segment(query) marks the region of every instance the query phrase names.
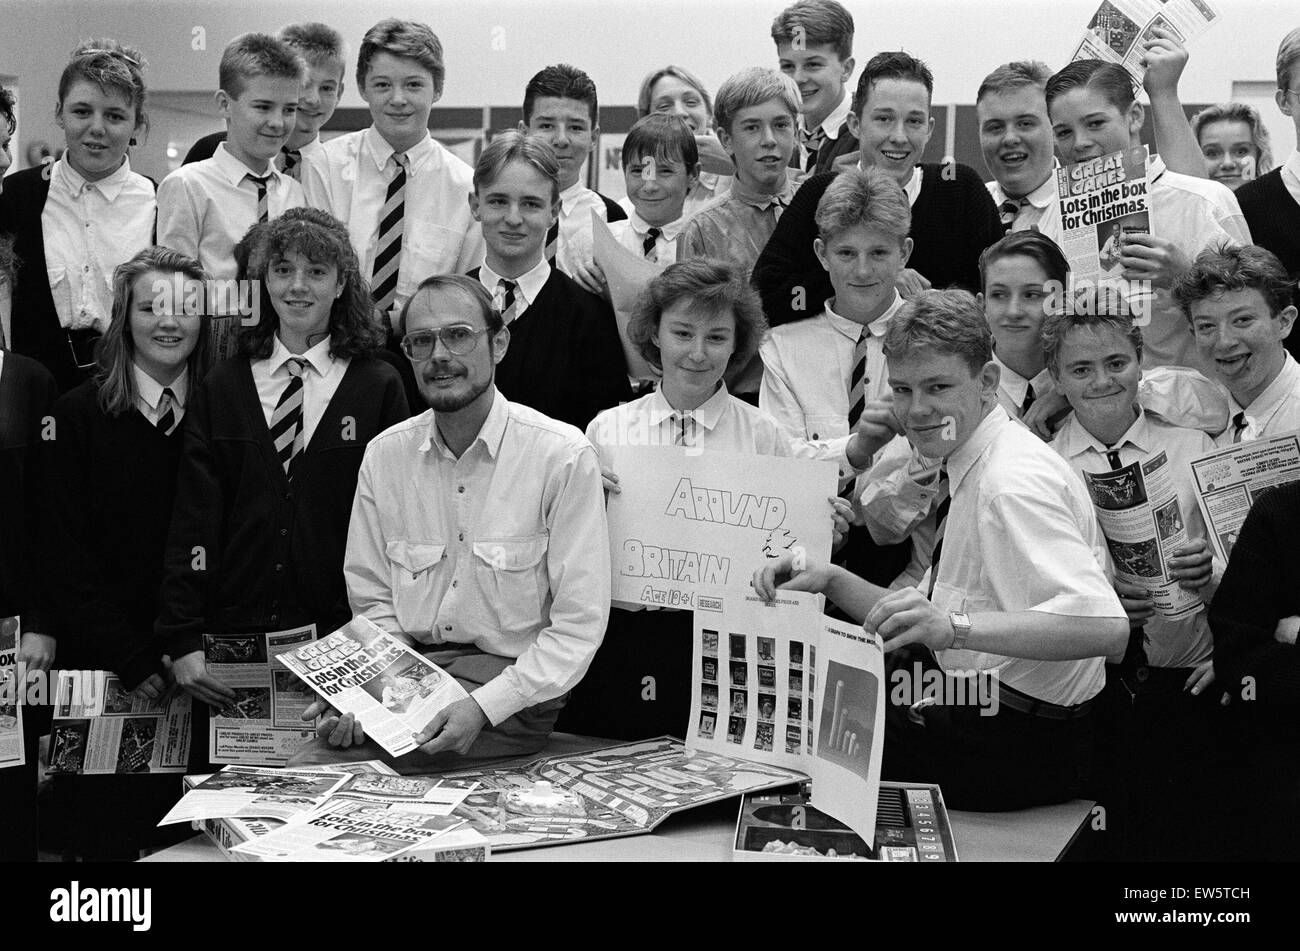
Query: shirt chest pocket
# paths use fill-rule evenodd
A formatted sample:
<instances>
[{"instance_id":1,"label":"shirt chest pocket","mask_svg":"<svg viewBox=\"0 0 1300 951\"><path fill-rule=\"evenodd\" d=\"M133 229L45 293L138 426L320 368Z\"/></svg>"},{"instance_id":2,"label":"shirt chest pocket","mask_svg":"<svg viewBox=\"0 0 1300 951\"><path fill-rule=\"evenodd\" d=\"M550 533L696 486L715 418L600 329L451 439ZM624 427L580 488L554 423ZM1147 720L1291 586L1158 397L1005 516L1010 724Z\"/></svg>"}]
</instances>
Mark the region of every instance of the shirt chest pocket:
<instances>
[{"instance_id":1,"label":"shirt chest pocket","mask_svg":"<svg viewBox=\"0 0 1300 951\"><path fill-rule=\"evenodd\" d=\"M474 543L474 569L478 585L496 615L501 632L515 634L528 634L543 617L543 606L548 602L549 580L545 558L548 546L548 535L544 533L532 536L482 540Z\"/></svg>"},{"instance_id":2,"label":"shirt chest pocket","mask_svg":"<svg viewBox=\"0 0 1300 951\"><path fill-rule=\"evenodd\" d=\"M843 416L820 414L804 414L804 434L808 439L823 441L849 435L847 418Z\"/></svg>"},{"instance_id":3,"label":"shirt chest pocket","mask_svg":"<svg viewBox=\"0 0 1300 951\"><path fill-rule=\"evenodd\" d=\"M400 627L407 632L422 634L430 632L436 616L439 598L445 586L445 545L433 542L414 540L396 540L386 543L386 552L390 562L390 577L394 609Z\"/></svg>"}]
</instances>

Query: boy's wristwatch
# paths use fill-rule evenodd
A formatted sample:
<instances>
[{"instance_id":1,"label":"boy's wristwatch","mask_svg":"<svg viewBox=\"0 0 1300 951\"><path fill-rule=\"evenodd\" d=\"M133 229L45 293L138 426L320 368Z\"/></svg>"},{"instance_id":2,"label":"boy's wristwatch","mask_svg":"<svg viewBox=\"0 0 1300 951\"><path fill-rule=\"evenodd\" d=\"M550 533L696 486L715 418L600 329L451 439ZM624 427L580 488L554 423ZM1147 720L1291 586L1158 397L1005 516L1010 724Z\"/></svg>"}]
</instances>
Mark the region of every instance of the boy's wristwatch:
<instances>
[{"instance_id":1,"label":"boy's wristwatch","mask_svg":"<svg viewBox=\"0 0 1300 951\"><path fill-rule=\"evenodd\" d=\"M968 615L963 612L950 612L949 617L954 633L953 639L948 649L955 650L963 649L971 630L971 623Z\"/></svg>"}]
</instances>

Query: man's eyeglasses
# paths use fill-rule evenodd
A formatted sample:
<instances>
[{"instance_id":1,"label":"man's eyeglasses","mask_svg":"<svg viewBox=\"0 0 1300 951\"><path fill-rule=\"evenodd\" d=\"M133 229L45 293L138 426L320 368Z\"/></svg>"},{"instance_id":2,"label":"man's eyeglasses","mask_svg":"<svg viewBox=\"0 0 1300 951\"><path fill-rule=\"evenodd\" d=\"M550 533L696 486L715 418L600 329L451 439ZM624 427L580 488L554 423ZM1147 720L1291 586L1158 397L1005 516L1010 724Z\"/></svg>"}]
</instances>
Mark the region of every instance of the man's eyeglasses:
<instances>
[{"instance_id":1,"label":"man's eyeglasses","mask_svg":"<svg viewBox=\"0 0 1300 951\"><path fill-rule=\"evenodd\" d=\"M451 325L437 330L421 331L407 334L401 342L401 348L408 358L417 362L430 359L435 351L437 341L441 340L444 347L453 355L466 355L474 350L479 336L488 332L487 328L475 329L468 325Z\"/></svg>"}]
</instances>

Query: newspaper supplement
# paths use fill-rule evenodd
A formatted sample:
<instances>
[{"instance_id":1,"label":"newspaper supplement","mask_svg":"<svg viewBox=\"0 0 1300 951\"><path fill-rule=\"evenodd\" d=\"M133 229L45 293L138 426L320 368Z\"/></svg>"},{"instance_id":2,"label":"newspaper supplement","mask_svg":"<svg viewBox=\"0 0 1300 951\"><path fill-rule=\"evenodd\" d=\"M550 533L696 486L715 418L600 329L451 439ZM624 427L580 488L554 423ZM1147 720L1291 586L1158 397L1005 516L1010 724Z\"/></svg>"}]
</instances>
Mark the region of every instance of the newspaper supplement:
<instances>
[{"instance_id":1,"label":"newspaper supplement","mask_svg":"<svg viewBox=\"0 0 1300 951\"><path fill-rule=\"evenodd\" d=\"M1202 602L1198 593L1183 589L1171 575L1168 562L1175 552L1189 541L1185 518L1179 507L1170 462L1163 451L1145 460L1111 471L1083 474L1108 546L1116 576L1127 583L1138 585L1147 590L1157 614L1170 619L1185 618L1200 610Z\"/></svg>"},{"instance_id":2,"label":"newspaper supplement","mask_svg":"<svg viewBox=\"0 0 1300 951\"><path fill-rule=\"evenodd\" d=\"M1147 149L1142 146L1058 168L1056 172L1061 216L1061 246L1071 266L1071 276L1078 282L1120 282L1122 278L1121 248L1127 234L1151 232L1148 187L1146 175Z\"/></svg>"},{"instance_id":3,"label":"newspaper supplement","mask_svg":"<svg viewBox=\"0 0 1300 951\"><path fill-rule=\"evenodd\" d=\"M220 772L210 775L182 797L160 822L159 826L183 822L198 822L213 818L267 818L285 821L322 803L352 778L348 773L236 766L225 766Z\"/></svg>"},{"instance_id":4,"label":"newspaper supplement","mask_svg":"<svg viewBox=\"0 0 1300 951\"><path fill-rule=\"evenodd\" d=\"M882 757L885 695L883 653L879 637L822 616L822 597L800 592L785 592L773 603L764 602L747 589L732 588L699 595L695 612L692 708L687 728L687 748L738 756L761 763L800 770L812 780L812 805L842 822L868 842L873 842Z\"/></svg>"},{"instance_id":5,"label":"newspaper supplement","mask_svg":"<svg viewBox=\"0 0 1300 951\"><path fill-rule=\"evenodd\" d=\"M311 813L295 817L270 833L232 847L231 852L251 854L267 861L346 861L379 862L423 845L448 831L464 824L464 819L441 814L407 803L396 804L339 800L325 803Z\"/></svg>"},{"instance_id":6,"label":"newspaper supplement","mask_svg":"<svg viewBox=\"0 0 1300 951\"><path fill-rule=\"evenodd\" d=\"M18 682L17 655L20 639L20 617L0 617L0 769L25 765L25 751L23 739L23 713L20 694L24 686Z\"/></svg>"},{"instance_id":7,"label":"newspaper supplement","mask_svg":"<svg viewBox=\"0 0 1300 951\"><path fill-rule=\"evenodd\" d=\"M295 752L314 737L314 730L302 721L301 716L313 698L300 681L274 662L276 656L316 639L315 625L261 634L229 635L205 635L205 657L209 673L235 690L235 700L220 710L212 711L209 721L209 754L213 762L273 766L284 765Z\"/></svg>"},{"instance_id":8,"label":"newspaper supplement","mask_svg":"<svg viewBox=\"0 0 1300 951\"><path fill-rule=\"evenodd\" d=\"M190 754L192 702L190 695L174 689L155 701L128 691L113 672L91 671L95 686L88 691L80 681L88 672L60 671L57 683L47 767L47 775L70 775L184 773Z\"/></svg>"},{"instance_id":9,"label":"newspaper supplement","mask_svg":"<svg viewBox=\"0 0 1300 951\"><path fill-rule=\"evenodd\" d=\"M1252 505L1260 493L1272 487L1300 480L1300 431L1237 444L1210 453L1191 463L1198 501L1217 557L1226 563Z\"/></svg>"},{"instance_id":10,"label":"newspaper supplement","mask_svg":"<svg viewBox=\"0 0 1300 951\"><path fill-rule=\"evenodd\" d=\"M277 655L277 659L341 713L353 713L367 734L394 758L418 748L413 738L442 709L469 694L447 673L365 618L359 616L324 639Z\"/></svg>"},{"instance_id":11,"label":"newspaper supplement","mask_svg":"<svg viewBox=\"0 0 1300 951\"><path fill-rule=\"evenodd\" d=\"M1202 33L1219 18L1219 13L1208 0L1103 0L1091 19L1071 58L1071 62L1083 59L1096 59L1119 64L1131 75L1138 86L1142 86L1146 71L1143 61L1146 42L1153 38L1155 29L1164 29L1182 43Z\"/></svg>"}]
</instances>

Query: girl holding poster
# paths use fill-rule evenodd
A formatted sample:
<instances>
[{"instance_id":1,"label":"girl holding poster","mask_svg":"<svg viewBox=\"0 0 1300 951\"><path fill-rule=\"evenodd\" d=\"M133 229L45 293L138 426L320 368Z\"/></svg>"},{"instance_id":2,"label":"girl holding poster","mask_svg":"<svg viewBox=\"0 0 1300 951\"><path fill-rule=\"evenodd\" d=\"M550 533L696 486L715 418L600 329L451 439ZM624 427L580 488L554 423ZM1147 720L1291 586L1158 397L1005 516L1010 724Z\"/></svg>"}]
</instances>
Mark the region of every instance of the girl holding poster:
<instances>
[{"instance_id":1,"label":"girl holding poster","mask_svg":"<svg viewBox=\"0 0 1300 951\"><path fill-rule=\"evenodd\" d=\"M606 492L620 493L619 478L610 465L610 449L619 445L683 446L689 452L715 450L789 457L789 445L772 416L730 395L722 379L727 370L743 366L755 355L766 328L759 297L739 271L717 260L694 259L669 266L650 282L629 322L628 335L645 359L664 374L657 391L599 414L585 433L600 455ZM559 730L624 739L639 739L666 734L684 736L690 712L692 617L686 610L630 611L614 607L603 643L583 681L575 689L556 726ZM836 546L848 526L848 502L831 497Z\"/></svg>"}]
</instances>

